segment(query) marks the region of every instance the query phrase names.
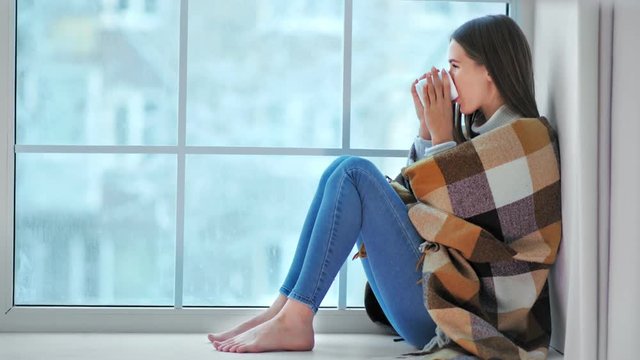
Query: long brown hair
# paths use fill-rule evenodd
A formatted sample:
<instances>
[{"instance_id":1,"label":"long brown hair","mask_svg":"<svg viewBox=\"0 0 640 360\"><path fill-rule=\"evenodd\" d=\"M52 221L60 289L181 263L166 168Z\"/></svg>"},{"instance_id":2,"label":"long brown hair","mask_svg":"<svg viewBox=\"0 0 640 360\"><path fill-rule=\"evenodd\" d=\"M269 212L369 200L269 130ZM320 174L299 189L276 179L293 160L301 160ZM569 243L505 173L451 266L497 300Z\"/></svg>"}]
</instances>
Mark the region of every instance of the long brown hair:
<instances>
[{"instance_id":1,"label":"long brown hair","mask_svg":"<svg viewBox=\"0 0 640 360\"><path fill-rule=\"evenodd\" d=\"M480 65L484 65L496 86L506 105L516 112L525 117L539 117L535 96L533 69L531 52L526 37L516 22L506 15L489 15L468 21L452 33L451 39L456 41L465 51L470 58ZM459 106L455 104L454 119L454 138L458 144L467 140L462 129L462 116ZM472 114L464 116L466 133L473 138L471 127L474 122L482 123L486 120L481 111L477 110Z\"/></svg>"}]
</instances>

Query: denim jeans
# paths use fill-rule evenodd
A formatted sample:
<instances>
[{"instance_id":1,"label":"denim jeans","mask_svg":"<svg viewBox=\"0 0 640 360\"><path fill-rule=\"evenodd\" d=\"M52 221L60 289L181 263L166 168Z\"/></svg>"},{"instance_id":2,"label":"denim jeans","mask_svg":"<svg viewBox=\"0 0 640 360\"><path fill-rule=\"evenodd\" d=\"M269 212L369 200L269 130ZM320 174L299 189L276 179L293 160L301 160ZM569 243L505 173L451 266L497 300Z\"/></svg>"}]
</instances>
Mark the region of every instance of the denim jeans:
<instances>
[{"instance_id":1,"label":"denim jeans","mask_svg":"<svg viewBox=\"0 0 640 360\"><path fill-rule=\"evenodd\" d=\"M387 181L384 175L368 160L356 157L343 156L335 160L324 172L306 218L290 270L280 290L282 294L305 304L316 312L334 279L356 243L364 242L368 255L362 262L368 281L385 314L394 328L408 342L420 349L434 336L436 326L424 306L422 285L417 283L421 276L421 269L415 269L420 255L418 248L421 239L409 219L406 207Z\"/></svg>"}]
</instances>

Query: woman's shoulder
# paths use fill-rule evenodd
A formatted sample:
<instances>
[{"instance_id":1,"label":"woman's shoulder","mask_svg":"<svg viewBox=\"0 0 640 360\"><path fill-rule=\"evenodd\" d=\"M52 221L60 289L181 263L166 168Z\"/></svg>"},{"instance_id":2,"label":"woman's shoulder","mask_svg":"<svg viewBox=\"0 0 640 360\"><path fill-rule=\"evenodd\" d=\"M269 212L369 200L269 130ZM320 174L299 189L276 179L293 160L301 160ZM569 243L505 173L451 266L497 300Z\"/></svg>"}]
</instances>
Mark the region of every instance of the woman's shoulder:
<instances>
[{"instance_id":1,"label":"woman's shoulder","mask_svg":"<svg viewBox=\"0 0 640 360\"><path fill-rule=\"evenodd\" d=\"M509 124L516 132L520 137L544 139L547 142L557 142L557 132L554 126L546 116L540 116L538 117L523 117L516 119Z\"/></svg>"}]
</instances>

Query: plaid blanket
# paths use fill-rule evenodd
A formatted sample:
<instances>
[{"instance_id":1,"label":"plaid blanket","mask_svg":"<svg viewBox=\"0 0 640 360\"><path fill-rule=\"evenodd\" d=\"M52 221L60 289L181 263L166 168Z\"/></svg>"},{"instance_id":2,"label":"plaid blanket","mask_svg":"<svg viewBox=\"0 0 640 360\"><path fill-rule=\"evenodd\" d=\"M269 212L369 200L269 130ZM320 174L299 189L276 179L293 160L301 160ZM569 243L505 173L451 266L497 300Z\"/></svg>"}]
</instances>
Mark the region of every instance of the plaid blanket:
<instances>
[{"instance_id":1,"label":"plaid blanket","mask_svg":"<svg viewBox=\"0 0 640 360\"><path fill-rule=\"evenodd\" d=\"M409 191L419 201L409 206L409 217L420 235L426 240L423 244L422 280L426 308L438 326L438 335L421 353L425 359L546 359L551 333L550 310L547 279L561 240L561 212L559 155L555 133L545 118L529 118L517 120L474 138L453 148L417 162L403 169L404 184L391 184L405 199Z\"/></svg>"}]
</instances>

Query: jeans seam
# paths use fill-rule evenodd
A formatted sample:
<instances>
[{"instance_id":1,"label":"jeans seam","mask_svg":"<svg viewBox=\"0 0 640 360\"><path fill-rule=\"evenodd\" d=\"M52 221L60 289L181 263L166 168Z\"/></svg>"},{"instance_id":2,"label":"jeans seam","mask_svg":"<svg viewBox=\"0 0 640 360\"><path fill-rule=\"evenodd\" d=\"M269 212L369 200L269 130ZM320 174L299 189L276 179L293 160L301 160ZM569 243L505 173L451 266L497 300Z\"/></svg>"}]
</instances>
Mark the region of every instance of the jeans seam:
<instances>
[{"instance_id":1,"label":"jeans seam","mask_svg":"<svg viewBox=\"0 0 640 360\"><path fill-rule=\"evenodd\" d=\"M325 272L327 265L327 260L329 251L332 247L334 242L336 223L337 221L338 209L340 206L342 193L343 189L343 185L347 177L346 170L345 173L341 175L340 182L338 187L339 191L336 197L337 201L333 210L333 216L328 244L327 245L319 275L317 281L315 285L313 295L314 305L317 294L320 282L324 278Z\"/></svg>"}]
</instances>

